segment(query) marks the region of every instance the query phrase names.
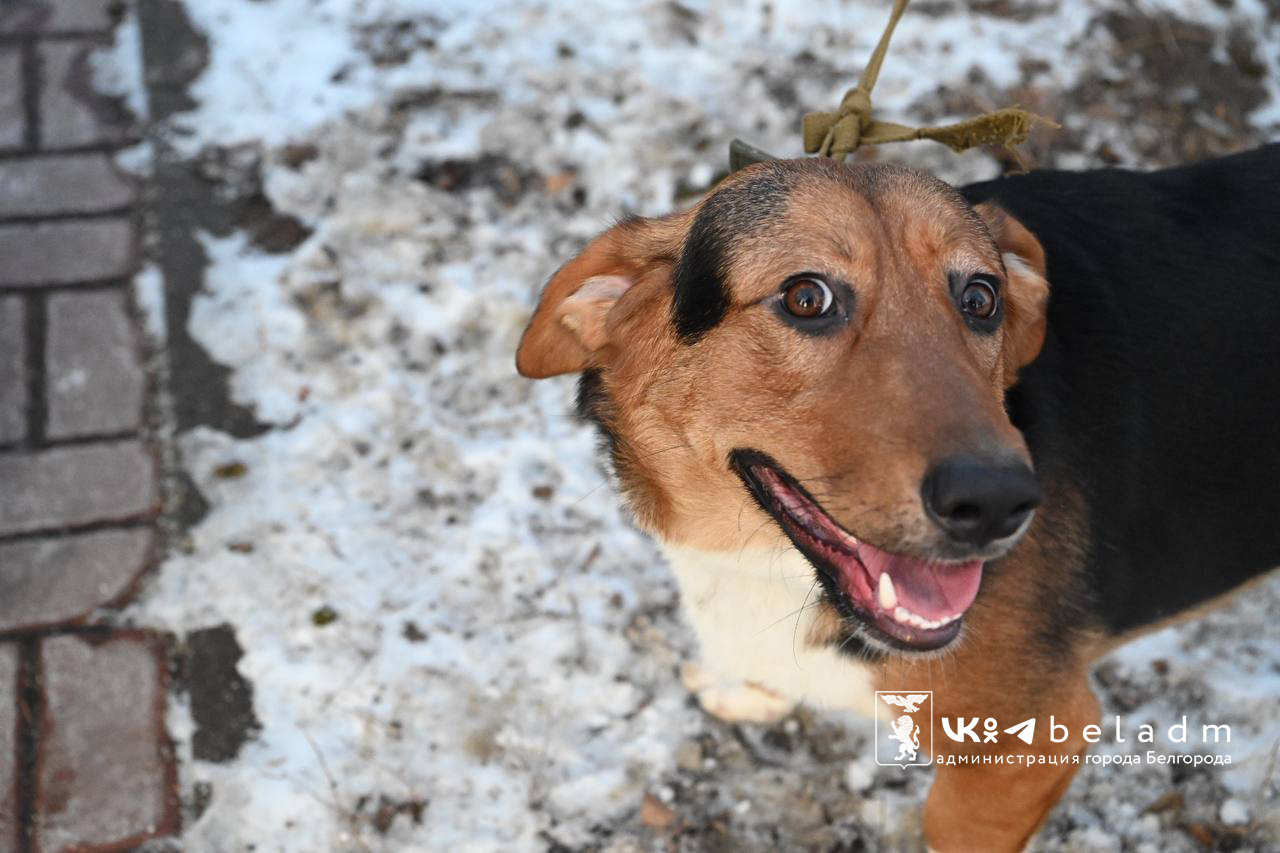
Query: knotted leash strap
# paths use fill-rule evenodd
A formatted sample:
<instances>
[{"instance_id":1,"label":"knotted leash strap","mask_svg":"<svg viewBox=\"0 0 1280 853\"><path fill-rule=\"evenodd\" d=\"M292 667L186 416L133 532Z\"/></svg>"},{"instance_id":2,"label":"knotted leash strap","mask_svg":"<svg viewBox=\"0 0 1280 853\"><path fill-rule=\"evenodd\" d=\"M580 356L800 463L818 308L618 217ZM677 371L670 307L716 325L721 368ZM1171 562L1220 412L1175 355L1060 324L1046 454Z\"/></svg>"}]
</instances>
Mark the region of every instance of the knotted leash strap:
<instances>
[{"instance_id":1,"label":"knotted leash strap","mask_svg":"<svg viewBox=\"0 0 1280 853\"><path fill-rule=\"evenodd\" d=\"M802 130L805 152L842 159L863 145L919 139L929 139L945 144L958 154L972 147L993 144L1014 145L1025 142L1035 122L1054 123L1047 119L1016 107L1000 109L951 125L915 128L904 125L876 120L872 116L871 92L875 85L892 36L909 0L895 0L890 19L857 86L846 93L836 112L811 112L804 117Z\"/></svg>"},{"instance_id":2,"label":"knotted leash strap","mask_svg":"<svg viewBox=\"0 0 1280 853\"><path fill-rule=\"evenodd\" d=\"M895 0L890 19L857 85L845 94L838 110L831 112L812 112L804 115L802 131L805 152L842 159L864 145L923 139L929 139L946 145L957 153L979 146L1001 144L1009 147L1025 142L1036 122L1058 127L1049 119L1016 107L995 110L961 122L943 126L914 128L906 125L876 120L872 116L871 92L875 85L894 30L910 0ZM771 159L766 153L735 139L730 146L731 171L753 162Z\"/></svg>"},{"instance_id":3,"label":"knotted leash strap","mask_svg":"<svg viewBox=\"0 0 1280 853\"><path fill-rule=\"evenodd\" d=\"M866 118L863 112L829 113L814 112L805 115L803 130L805 152L841 158L865 145L925 139L943 143L957 153L979 146L1000 144L1010 146L1026 141L1034 124L1040 122L1057 127L1052 121L1019 108L1011 107L988 112L962 122L942 126L913 128L905 125ZM865 94L854 89L850 94Z\"/></svg>"}]
</instances>

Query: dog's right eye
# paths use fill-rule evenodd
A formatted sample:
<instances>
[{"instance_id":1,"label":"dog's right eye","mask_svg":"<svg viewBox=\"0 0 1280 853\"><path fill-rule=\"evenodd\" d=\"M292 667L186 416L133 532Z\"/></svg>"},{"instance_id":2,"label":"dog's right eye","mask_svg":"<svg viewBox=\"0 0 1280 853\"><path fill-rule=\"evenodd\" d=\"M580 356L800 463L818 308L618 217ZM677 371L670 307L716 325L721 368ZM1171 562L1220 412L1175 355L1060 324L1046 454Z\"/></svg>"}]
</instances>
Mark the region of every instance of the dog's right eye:
<instances>
[{"instance_id":1,"label":"dog's right eye","mask_svg":"<svg viewBox=\"0 0 1280 853\"><path fill-rule=\"evenodd\" d=\"M819 279L811 277L802 277L790 281L784 288L782 301L788 313L798 318L809 319L820 317L828 313L834 302L834 297L828 285Z\"/></svg>"}]
</instances>

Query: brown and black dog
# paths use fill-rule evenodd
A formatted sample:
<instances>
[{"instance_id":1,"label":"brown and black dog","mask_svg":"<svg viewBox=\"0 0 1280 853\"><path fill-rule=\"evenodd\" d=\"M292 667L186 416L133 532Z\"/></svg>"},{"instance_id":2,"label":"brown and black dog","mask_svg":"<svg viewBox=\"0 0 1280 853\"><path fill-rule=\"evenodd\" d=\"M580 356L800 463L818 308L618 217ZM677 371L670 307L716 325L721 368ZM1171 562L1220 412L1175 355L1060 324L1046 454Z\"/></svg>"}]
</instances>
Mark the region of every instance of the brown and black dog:
<instances>
[{"instance_id":1,"label":"brown and black dog","mask_svg":"<svg viewBox=\"0 0 1280 853\"><path fill-rule=\"evenodd\" d=\"M731 719L768 719L801 700L866 710L876 690L932 690L936 776L925 810L925 837L936 850L1014 850L1024 846L1069 784L1087 745L1082 732L1100 716L1087 676L1092 662L1117 643L1280 566L1280 145L1162 173L1034 171L958 190L921 173L882 164L847 166L824 160L771 161L732 174L691 210L658 219L628 219L605 233L552 277L520 345L516 365L528 378L582 372L579 408L600 426L620 487L638 522L659 540L674 570L707 666L686 676L708 710ZM943 718L1036 719L1041 737L978 744L942 736ZM1060 743L1047 738L1050 716L1069 733Z\"/></svg>"}]
</instances>

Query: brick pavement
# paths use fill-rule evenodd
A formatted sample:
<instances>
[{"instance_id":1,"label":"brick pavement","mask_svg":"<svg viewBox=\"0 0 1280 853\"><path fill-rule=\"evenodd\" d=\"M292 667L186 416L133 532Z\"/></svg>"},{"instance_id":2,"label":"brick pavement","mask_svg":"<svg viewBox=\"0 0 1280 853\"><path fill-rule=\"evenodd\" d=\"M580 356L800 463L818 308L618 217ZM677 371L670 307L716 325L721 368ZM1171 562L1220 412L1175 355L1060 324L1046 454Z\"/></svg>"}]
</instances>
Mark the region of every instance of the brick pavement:
<instances>
[{"instance_id":1,"label":"brick pavement","mask_svg":"<svg viewBox=\"0 0 1280 853\"><path fill-rule=\"evenodd\" d=\"M163 540L158 524L163 502L160 455L150 429L156 404L146 371L146 344L130 300L129 281L139 265L140 187L113 164L112 152L138 140L138 124L119 103L92 93L88 55L107 42L125 4L117 0L0 0L0 853L125 850L177 831L174 762L164 726L167 654L166 638L114 628L111 610L129 598L141 576L158 561Z\"/></svg>"}]
</instances>

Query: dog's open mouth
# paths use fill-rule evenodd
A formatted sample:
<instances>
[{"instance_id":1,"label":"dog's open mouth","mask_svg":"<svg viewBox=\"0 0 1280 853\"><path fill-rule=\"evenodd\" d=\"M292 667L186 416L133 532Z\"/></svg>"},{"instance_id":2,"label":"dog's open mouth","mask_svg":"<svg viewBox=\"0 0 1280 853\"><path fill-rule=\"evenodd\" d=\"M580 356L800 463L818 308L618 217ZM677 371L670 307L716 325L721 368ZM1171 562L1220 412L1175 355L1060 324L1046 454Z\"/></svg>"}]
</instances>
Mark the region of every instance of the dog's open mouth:
<instances>
[{"instance_id":1,"label":"dog's open mouth","mask_svg":"<svg viewBox=\"0 0 1280 853\"><path fill-rule=\"evenodd\" d=\"M797 548L814 565L837 607L848 617L858 619L875 638L893 647L916 651L928 651L945 646L958 636L964 614L978 595L984 560L962 562L929 560L890 553L856 538L837 524L799 484L768 457L754 451L735 451L731 461L760 504L778 523Z\"/></svg>"}]
</instances>

